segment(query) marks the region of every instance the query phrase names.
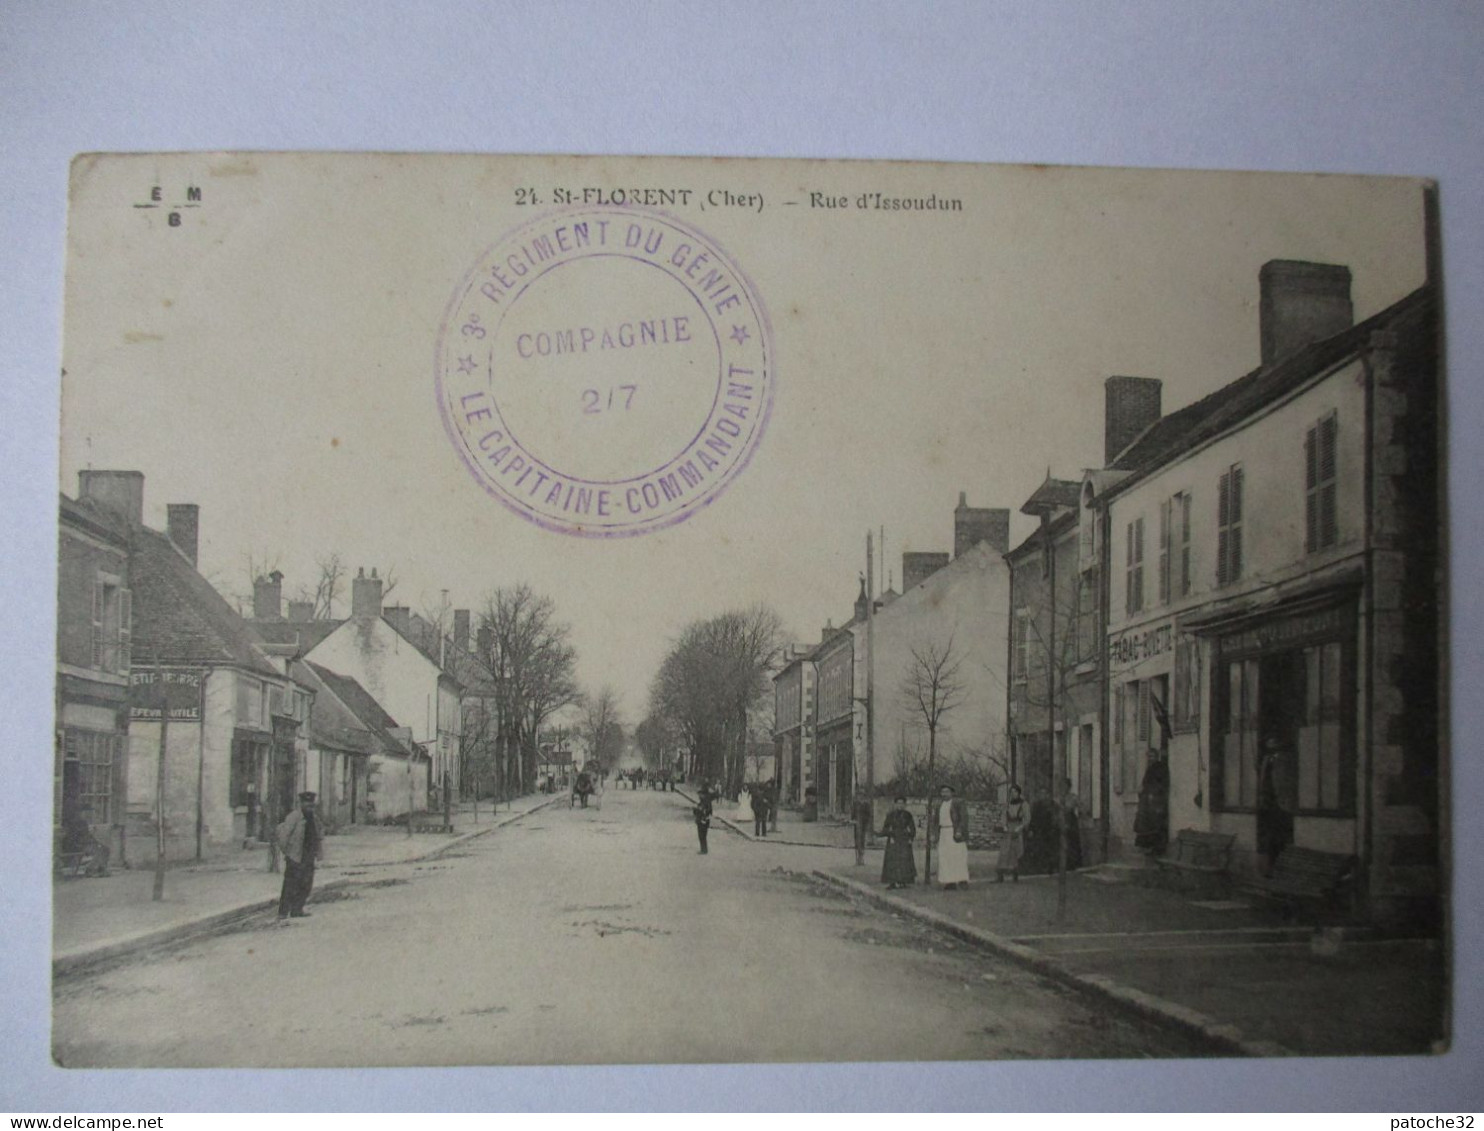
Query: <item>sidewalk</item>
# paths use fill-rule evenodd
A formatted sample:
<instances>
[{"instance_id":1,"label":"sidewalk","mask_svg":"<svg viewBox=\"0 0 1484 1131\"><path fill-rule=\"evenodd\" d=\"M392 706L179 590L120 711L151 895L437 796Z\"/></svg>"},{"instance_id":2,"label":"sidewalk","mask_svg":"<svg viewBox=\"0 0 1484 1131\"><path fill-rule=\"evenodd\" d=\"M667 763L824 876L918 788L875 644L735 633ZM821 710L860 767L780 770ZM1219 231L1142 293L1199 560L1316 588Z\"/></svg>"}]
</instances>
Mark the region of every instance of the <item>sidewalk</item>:
<instances>
[{"instance_id":1,"label":"sidewalk","mask_svg":"<svg viewBox=\"0 0 1484 1131\"><path fill-rule=\"evenodd\" d=\"M814 873L897 913L910 914L1060 982L1202 1037L1218 1050L1241 1055L1405 1055L1438 1051L1447 997L1446 955L1437 940L1384 939L1362 928L1323 934L1286 922L1276 910L1237 899L1210 900L1132 883L1129 868L1090 869L1067 876L1066 913L1058 917L1058 878L1046 875L997 884L990 857L971 859L971 887L948 892L921 886L888 893L879 882L879 865L829 867Z\"/></svg>"},{"instance_id":2,"label":"sidewalk","mask_svg":"<svg viewBox=\"0 0 1484 1131\"><path fill-rule=\"evenodd\" d=\"M214 930L224 924L277 906L282 874L267 871L268 847L261 846L194 863L175 864L165 872L163 901L152 901L154 870L138 864L131 870L116 869L109 877L57 880L53 882L53 977L133 951ZM407 833L405 826L356 826L325 839L323 858L317 868L316 893L363 881L356 879L368 869L435 859L459 845L520 818L558 799L539 793L493 809L482 802L476 818L471 805L454 814L454 833Z\"/></svg>"}]
</instances>

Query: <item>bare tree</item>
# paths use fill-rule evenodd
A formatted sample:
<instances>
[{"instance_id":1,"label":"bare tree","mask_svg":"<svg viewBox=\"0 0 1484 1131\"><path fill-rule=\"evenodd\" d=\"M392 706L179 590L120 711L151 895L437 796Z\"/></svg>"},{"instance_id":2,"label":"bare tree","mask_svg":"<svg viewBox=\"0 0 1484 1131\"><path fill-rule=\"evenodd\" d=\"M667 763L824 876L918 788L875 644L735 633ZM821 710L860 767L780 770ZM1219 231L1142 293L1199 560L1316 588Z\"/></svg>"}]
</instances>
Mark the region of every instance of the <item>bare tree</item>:
<instances>
[{"instance_id":1,"label":"bare tree","mask_svg":"<svg viewBox=\"0 0 1484 1131\"><path fill-rule=\"evenodd\" d=\"M523 583L495 590L487 596L481 617L476 656L491 677L496 773L500 793L525 792L534 781L538 753L536 737L545 720L577 700L578 690L574 677L576 653L569 641L570 627L557 619L555 602Z\"/></svg>"},{"instance_id":2,"label":"bare tree","mask_svg":"<svg viewBox=\"0 0 1484 1131\"><path fill-rule=\"evenodd\" d=\"M911 649L911 658L903 674L901 692L910 707L920 712L928 732L928 761L929 805L932 798L932 788L935 783L937 733L944 717L963 701L964 685L960 675L963 658L955 653L951 635L945 645L932 641ZM928 842L926 852L924 880L928 882L931 872L932 843Z\"/></svg>"},{"instance_id":3,"label":"bare tree","mask_svg":"<svg viewBox=\"0 0 1484 1131\"><path fill-rule=\"evenodd\" d=\"M335 605L341 595L347 570L339 553L333 551L316 559L318 577L314 590L304 595L303 599L313 602L313 618L317 620L335 619Z\"/></svg>"},{"instance_id":4,"label":"bare tree","mask_svg":"<svg viewBox=\"0 0 1484 1131\"><path fill-rule=\"evenodd\" d=\"M588 751L589 758L597 762L601 774L607 774L622 753L624 730L621 720L618 694L611 685L605 685L597 691L582 696L579 705L582 713L580 723L581 735Z\"/></svg>"}]
</instances>

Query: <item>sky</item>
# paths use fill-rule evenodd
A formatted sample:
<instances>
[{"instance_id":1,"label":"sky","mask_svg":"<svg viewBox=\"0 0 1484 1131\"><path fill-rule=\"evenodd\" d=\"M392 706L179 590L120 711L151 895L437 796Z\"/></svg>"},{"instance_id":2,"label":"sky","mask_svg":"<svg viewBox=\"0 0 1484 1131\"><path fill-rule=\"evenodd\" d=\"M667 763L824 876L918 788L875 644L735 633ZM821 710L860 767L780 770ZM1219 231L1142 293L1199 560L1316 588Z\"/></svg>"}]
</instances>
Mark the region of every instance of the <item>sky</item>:
<instances>
[{"instance_id":1,"label":"sky","mask_svg":"<svg viewBox=\"0 0 1484 1131\"><path fill-rule=\"evenodd\" d=\"M825 622L848 620L869 531L885 531L887 577L899 582L902 551L952 549L954 504L1011 508L1013 544L1034 527L1017 509L1047 473L1070 478L1102 460L1103 378L1116 373L1160 378L1167 412L1235 378L1258 364L1258 268L1272 258L1348 264L1357 320L1384 308L1423 282L1422 197L1418 181L1333 176L1141 172L1025 167L849 163L252 154L82 158L73 166L65 305L61 490L75 495L79 467L144 471L147 523L163 529L166 503L201 505L200 569L227 593L248 589L248 559L282 569L286 596L314 583L315 561L333 550L351 567L395 572L399 604L479 608L493 587L524 581L551 595L572 628L583 686L614 685L630 725L642 719L651 675L686 622L759 600L774 606L795 640L814 641ZM722 247L745 274L771 325L774 390L771 418L749 465L719 497L682 524L636 537L591 540L539 528L487 495L459 459L441 422L434 381L440 324L460 282L487 249L518 225L551 211L555 187L686 186L691 203L666 210ZM962 212L898 213L854 207L863 193L960 199ZM762 208L698 206L714 189L762 199ZM846 209L810 207L825 196L846 198ZM516 204L519 186L533 188L538 205ZM164 209L141 208L158 184Z\"/></svg>"}]
</instances>

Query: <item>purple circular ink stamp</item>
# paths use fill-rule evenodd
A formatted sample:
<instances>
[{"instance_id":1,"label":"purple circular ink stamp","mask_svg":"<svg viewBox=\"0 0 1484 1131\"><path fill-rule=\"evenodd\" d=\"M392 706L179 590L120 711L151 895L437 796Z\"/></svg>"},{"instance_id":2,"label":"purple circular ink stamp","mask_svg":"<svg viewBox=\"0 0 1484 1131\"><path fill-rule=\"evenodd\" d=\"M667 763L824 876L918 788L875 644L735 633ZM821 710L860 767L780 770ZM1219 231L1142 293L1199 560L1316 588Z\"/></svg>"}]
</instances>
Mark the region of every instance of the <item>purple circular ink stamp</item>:
<instances>
[{"instance_id":1,"label":"purple circular ink stamp","mask_svg":"<svg viewBox=\"0 0 1484 1131\"><path fill-rule=\"evenodd\" d=\"M549 530L587 536L631 536L673 526L714 501L746 467L766 428L773 394L773 343L765 309L748 279L717 243L687 223L649 210L613 207L555 211L510 232L483 253L461 281L449 304L438 338L435 384L446 431L468 469L483 488L521 516Z\"/></svg>"}]
</instances>

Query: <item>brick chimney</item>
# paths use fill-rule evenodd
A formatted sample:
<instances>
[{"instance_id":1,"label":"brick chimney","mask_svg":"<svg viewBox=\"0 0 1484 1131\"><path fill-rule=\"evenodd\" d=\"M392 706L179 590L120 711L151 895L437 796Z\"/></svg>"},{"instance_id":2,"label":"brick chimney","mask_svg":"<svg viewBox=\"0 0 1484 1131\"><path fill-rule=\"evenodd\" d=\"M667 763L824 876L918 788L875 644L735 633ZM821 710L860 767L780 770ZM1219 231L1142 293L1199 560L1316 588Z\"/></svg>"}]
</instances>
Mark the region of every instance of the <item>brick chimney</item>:
<instances>
[{"instance_id":1,"label":"brick chimney","mask_svg":"<svg viewBox=\"0 0 1484 1131\"><path fill-rule=\"evenodd\" d=\"M958 504L954 512L955 528L954 557L958 558L983 540L989 542L992 549L1002 554L1008 552L1010 510L998 508L972 508L967 505L965 492L961 492Z\"/></svg>"},{"instance_id":2,"label":"brick chimney","mask_svg":"<svg viewBox=\"0 0 1484 1131\"><path fill-rule=\"evenodd\" d=\"M385 607L382 611L383 616L397 631L410 640L412 639L411 611L409 606L402 605Z\"/></svg>"},{"instance_id":3,"label":"brick chimney","mask_svg":"<svg viewBox=\"0 0 1484 1131\"><path fill-rule=\"evenodd\" d=\"M193 567L197 565L198 551L199 507L195 504L167 504L167 537L187 558Z\"/></svg>"},{"instance_id":4,"label":"brick chimney","mask_svg":"<svg viewBox=\"0 0 1484 1131\"><path fill-rule=\"evenodd\" d=\"M307 623L313 620L315 604L311 601L291 600L288 604L288 620L295 623Z\"/></svg>"},{"instance_id":5,"label":"brick chimney","mask_svg":"<svg viewBox=\"0 0 1484 1131\"><path fill-rule=\"evenodd\" d=\"M453 647L457 652L465 653L469 651L470 637L470 609L455 609L453 616Z\"/></svg>"},{"instance_id":6,"label":"brick chimney","mask_svg":"<svg viewBox=\"0 0 1484 1131\"><path fill-rule=\"evenodd\" d=\"M1146 429L1161 418L1161 405L1162 383L1159 379L1128 376L1110 376L1105 381L1105 466L1111 466L1118 455Z\"/></svg>"},{"instance_id":7,"label":"brick chimney","mask_svg":"<svg viewBox=\"0 0 1484 1131\"><path fill-rule=\"evenodd\" d=\"M106 470L83 470L79 473L79 499L87 499L121 517L131 526L138 527L143 525L144 474L138 471Z\"/></svg>"},{"instance_id":8,"label":"brick chimney","mask_svg":"<svg viewBox=\"0 0 1484 1131\"><path fill-rule=\"evenodd\" d=\"M362 566L352 581L352 605L351 612L353 617L380 617L382 609L382 582L377 576L376 568L372 569L368 578Z\"/></svg>"},{"instance_id":9,"label":"brick chimney","mask_svg":"<svg viewBox=\"0 0 1484 1131\"><path fill-rule=\"evenodd\" d=\"M487 657L492 649L493 639L492 627L486 623L481 623L477 630L476 637L476 643L478 654L483 657Z\"/></svg>"},{"instance_id":10,"label":"brick chimney","mask_svg":"<svg viewBox=\"0 0 1484 1131\"><path fill-rule=\"evenodd\" d=\"M254 582L253 614L255 619L282 619L282 573L275 570L265 577L259 576Z\"/></svg>"},{"instance_id":11,"label":"brick chimney","mask_svg":"<svg viewBox=\"0 0 1484 1131\"><path fill-rule=\"evenodd\" d=\"M904 552L902 559L903 589L904 594L950 563L950 555L945 552Z\"/></svg>"},{"instance_id":12,"label":"brick chimney","mask_svg":"<svg viewBox=\"0 0 1484 1131\"><path fill-rule=\"evenodd\" d=\"M1260 268L1260 313L1261 361L1264 368L1277 363L1305 346L1342 332L1353 325L1353 309L1351 299L1351 273L1346 266L1273 259Z\"/></svg>"}]
</instances>

